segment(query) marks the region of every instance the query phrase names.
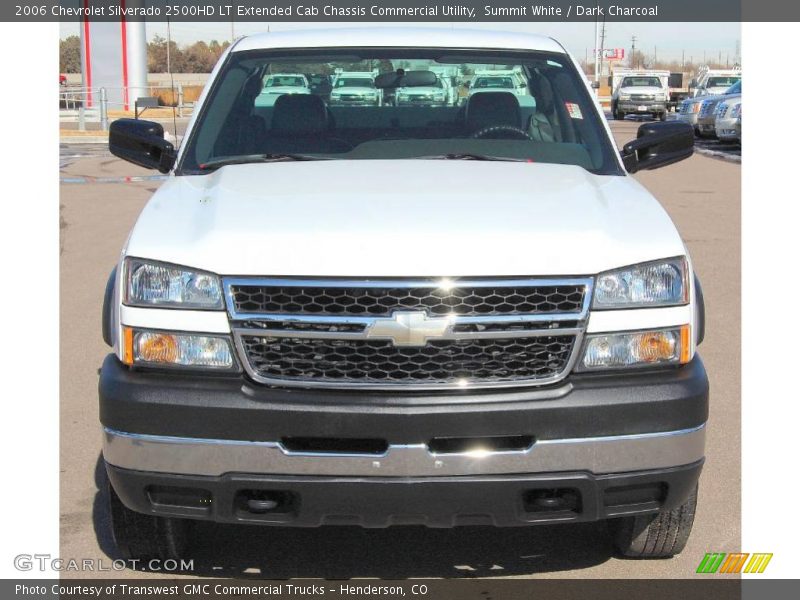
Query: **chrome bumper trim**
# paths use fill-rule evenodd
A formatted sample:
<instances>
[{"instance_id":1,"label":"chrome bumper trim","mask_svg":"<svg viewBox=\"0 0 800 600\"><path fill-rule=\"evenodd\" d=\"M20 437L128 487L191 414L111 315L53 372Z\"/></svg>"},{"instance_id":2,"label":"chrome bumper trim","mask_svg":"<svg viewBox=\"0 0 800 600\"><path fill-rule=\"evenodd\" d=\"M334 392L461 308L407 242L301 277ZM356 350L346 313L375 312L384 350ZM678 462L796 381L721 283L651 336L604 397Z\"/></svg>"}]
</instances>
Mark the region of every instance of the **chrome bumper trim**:
<instances>
[{"instance_id":1,"label":"chrome bumper trim","mask_svg":"<svg viewBox=\"0 0 800 600\"><path fill-rule=\"evenodd\" d=\"M279 442L266 442L186 438L126 433L105 428L103 454L108 463L121 468L144 471L205 476L218 476L228 473L287 475L411 477L510 474L579 471L601 474L674 467L696 462L704 457L705 426L676 431L628 435L537 441L526 451L476 452L438 455L430 452L425 444L393 445L382 455L325 454L288 452Z\"/></svg>"}]
</instances>

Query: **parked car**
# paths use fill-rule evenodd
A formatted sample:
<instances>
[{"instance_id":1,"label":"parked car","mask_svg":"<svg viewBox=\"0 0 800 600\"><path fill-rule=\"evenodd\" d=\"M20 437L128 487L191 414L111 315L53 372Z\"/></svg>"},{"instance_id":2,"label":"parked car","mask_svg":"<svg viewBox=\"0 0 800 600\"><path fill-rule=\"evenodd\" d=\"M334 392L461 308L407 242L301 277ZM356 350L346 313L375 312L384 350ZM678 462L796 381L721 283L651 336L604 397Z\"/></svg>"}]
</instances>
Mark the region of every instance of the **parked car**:
<instances>
[{"instance_id":1,"label":"parked car","mask_svg":"<svg viewBox=\"0 0 800 600\"><path fill-rule=\"evenodd\" d=\"M724 99L718 106L716 113L715 124L716 134L718 139L723 142L741 142L741 95L732 95Z\"/></svg>"},{"instance_id":2,"label":"parked car","mask_svg":"<svg viewBox=\"0 0 800 600\"><path fill-rule=\"evenodd\" d=\"M434 83L430 86L418 87L400 87L395 90L394 97L395 106L414 105L445 106L452 104L449 89L441 79L437 77Z\"/></svg>"},{"instance_id":3,"label":"parked car","mask_svg":"<svg viewBox=\"0 0 800 600\"><path fill-rule=\"evenodd\" d=\"M669 98L668 82L669 72L658 72L642 71L640 72L628 72L622 77L614 88L612 96L612 113L615 119L624 119L627 114L648 114L665 122L667 113L667 105Z\"/></svg>"},{"instance_id":4,"label":"parked car","mask_svg":"<svg viewBox=\"0 0 800 600\"><path fill-rule=\"evenodd\" d=\"M689 85L692 93L692 97L698 97L721 94L722 93L741 79L741 69L711 69L704 67L699 70L697 78Z\"/></svg>"},{"instance_id":5,"label":"parked car","mask_svg":"<svg viewBox=\"0 0 800 600\"><path fill-rule=\"evenodd\" d=\"M559 42L545 36L484 31L359 28L315 33L282 32L240 38L226 49L177 151L158 122L118 118L110 126L109 145L113 155L169 174L137 218L107 285L103 313L103 337L112 348L100 371L99 394L111 528L121 557L192 556L186 532L191 520L287 527L344 523L372 528L411 523L441 528L469 524L514 526L606 520L617 551L629 557L666 557L682 552L692 529L708 412L708 380L697 350L704 332L704 299L686 247L665 209L631 174L675 163L693 154L692 130L680 122L644 123L620 153L581 68ZM281 95L272 107L258 106L259 78L274 60L300 71L310 55L333 68L364 69L380 62L379 85L390 87L411 54L416 70L442 64L472 72L486 64L510 65L525 73L533 103L524 105L508 87L473 94L464 107L372 108L369 93L352 106L328 105L316 95ZM370 78L341 74L333 90L373 90Z\"/></svg>"},{"instance_id":6,"label":"parked car","mask_svg":"<svg viewBox=\"0 0 800 600\"><path fill-rule=\"evenodd\" d=\"M375 87L374 77L373 73L363 72L348 73L344 72L335 77L330 97L330 104L344 106L381 106L382 92Z\"/></svg>"},{"instance_id":7,"label":"parked car","mask_svg":"<svg viewBox=\"0 0 800 600\"><path fill-rule=\"evenodd\" d=\"M517 96L528 96L527 83L522 71L511 69L513 70L486 70L476 72L469 84L469 96L473 95L477 93L497 91L506 91Z\"/></svg>"},{"instance_id":8,"label":"parked car","mask_svg":"<svg viewBox=\"0 0 800 600\"><path fill-rule=\"evenodd\" d=\"M726 90L723 94L705 97L701 97L700 104L700 109L697 115L697 122L696 124L698 136L711 138L716 137L716 122L717 106L729 96L741 94L741 79Z\"/></svg>"},{"instance_id":9,"label":"parked car","mask_svg":"<svg viewBox=\"0 0 800 600\"><path fill-rule=\"evenodd\" d=\"M304 74L284 73L280 73L267 76L264 83L262 94L280 95L285 94L310 94L310 89L308 80Z\"/></svg>"},{"instance_id":10,"label":"parked car","mask_svg":"<svg viewBox=\"0 0 800 600\"><path fill-rule=\"evenodd\" d=\"M699 135L698 122L699 115L702 105L705 100L705 97L693 97L683 101L677 116L679 121L687 124L691 126L695 134Z\"/></svg>"}]
</instances>

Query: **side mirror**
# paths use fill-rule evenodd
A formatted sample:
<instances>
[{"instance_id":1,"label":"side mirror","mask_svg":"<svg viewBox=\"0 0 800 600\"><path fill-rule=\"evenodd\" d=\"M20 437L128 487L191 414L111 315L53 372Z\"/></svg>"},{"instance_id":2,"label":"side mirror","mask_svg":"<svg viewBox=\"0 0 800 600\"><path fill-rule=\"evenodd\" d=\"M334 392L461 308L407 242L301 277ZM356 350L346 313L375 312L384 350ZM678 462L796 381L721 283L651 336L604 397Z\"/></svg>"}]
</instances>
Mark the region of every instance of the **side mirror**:
<instances>
[{"instance_id":1,"label":"side mirror","mask_svg":"<svg viewBox=\"0 0 800 600\"><path fill-rule=\"evenodd\" d=\"M646 123L639 128L636 139L625 144L621 152L622 162L629 173L663 167L687 158L693 154L694 148L694 132L692 126L687 123L674 121L669 122Z\"/></svg>"},{"instance_id":2,"label":"side mirror","mask_svg":"<svg viewBox=\"0 0 800 600\"><path fill-rule=\"evenodd\" d=\"M595 81L591 83L591 87L596 90L600 89L600 83L599 81Z\"/></svg>"},{"instance_id":3,"label":"side mirror","mask_svg":"<svg viewBox=\"0 0 800 600\"><path fill-rule=\"evenodd\" d=\"M150 169L156 169L162 173L168 173L174 165L177 154L173 144L164 139L164 129L159 123L149 121L124 118L112 122L109 129L109 149L112 154L134 164Z\"/></svg>"},{"instance_id":4,"label":"side mirror","mask_svg":"<svg viewBox=\"0 0 800 600\"><path fill-rule=\"evenodd\" d=\"M471 86L471 82L469 81L467 81L463 84L465 88L470 88Z\"/></svg>"}]
</instances>

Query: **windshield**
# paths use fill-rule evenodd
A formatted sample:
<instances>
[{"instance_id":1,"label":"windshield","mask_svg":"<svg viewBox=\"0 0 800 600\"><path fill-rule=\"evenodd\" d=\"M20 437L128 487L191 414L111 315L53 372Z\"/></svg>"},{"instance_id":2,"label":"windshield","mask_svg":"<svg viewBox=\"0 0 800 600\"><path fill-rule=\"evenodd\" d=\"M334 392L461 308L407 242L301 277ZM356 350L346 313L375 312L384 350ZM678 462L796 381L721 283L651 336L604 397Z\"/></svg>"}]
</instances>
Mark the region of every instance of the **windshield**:
<instances>
[{"instance_id":1,"label":"windshield","mask_svg":"<svg viewBox=\"0 0 800 600\"><path fill-rule=\"evenodd\" d=\"M475 86L477 88L513 88L513 83L511 77L481 77L476 79Z\"/></svg>"},{"instance_id":2,"label":"windshield","mask_svg":"<svg viewBox=\"0 0 800 600\"><path fill-rule=\"evenodd\" d=\"M310 160L429 159L505 160L576 165L594 173L622 175L616 151L588 89L570 60L565 54L517 51L387 48L256 50L231 53L221 67L185 141L177 174L203 174L209 172L208 164L255 162L260 157ZM279 87L290 72L307 74L310 79L333 77L333 93L314 87L304 94L281 93L258 95L263 81ZM398 102L398 87L376 87L375 78L350 76L347 71L373 74L381 86L398 85L406 72L416 75L405 80L405 90L430 88L431 79L424 72L435 73L437 88L445 77L451 83L448 95L421 95L413 104ZM363 98L336 92L344 87L371 88L375 94ZM497 76L486 75L487 71L503 72ZM480 93L471 93L474 87L481 87Z\"/></svg>"},{"instance_id":3,"label":"windshield","mask_svg":"<svg viewBox=\"0 0 800 600\"><path fill-rule=\"evenodd\" d=\"M742 90L742 85L740 80L727 89L725 92L726 95L731 94L740 94Z\"/></svg>"},{"instance_id":4,"label":"windshield","mask_svg":"<svg viewBox=\"0 0 800 600\"><path fill-rule=\"evenodd\" d=\"M265 87L304 87L306 84L304 78L300 76L272 76L265 82Z\"/></svg>"},{"instance_id":5,"label":"windshield","mask_svg":"<svg viewBox=\"0 0 800 600\"><path fill-rule=\"evenodd\" d=\"M706 87L728 87L740 81L741 77L732 76L727 77L710 77L707 82Z\"/></svg>"},{"instance_id":6,"label":"windshield","mask_svg":"<svg viewBox=\"0 0 800 600\"><path fill-rule=\"evenodd\" d=\"M340 78L336 80L335 88L345 87L355 87L374 88L374 80L367 78Z\"/></svg>"},{"instance_id":7,"label":"windshield","mask_svg":"<svg viewBox=\"0 0 800 600\"><path fill-rule=\"evenodd\" d=\"M620 87L662 87L660 79L657 77L625 77Z\"/></svg>"}]
</instances>

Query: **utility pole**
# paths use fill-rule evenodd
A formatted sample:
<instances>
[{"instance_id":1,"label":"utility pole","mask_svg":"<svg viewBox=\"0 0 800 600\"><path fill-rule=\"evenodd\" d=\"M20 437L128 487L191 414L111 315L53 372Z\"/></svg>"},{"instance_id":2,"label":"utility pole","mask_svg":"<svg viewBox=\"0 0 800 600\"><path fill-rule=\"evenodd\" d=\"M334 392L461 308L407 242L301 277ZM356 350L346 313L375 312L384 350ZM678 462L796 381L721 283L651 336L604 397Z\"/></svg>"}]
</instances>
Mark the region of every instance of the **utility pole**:
<instances>
[{"instance_id":1,"label":"utility pole","mask_svg":"<svg viewBox=\"0 0 800 600\"><path fill-rule=\"evenodd\" d=\"M232 18L231 23L231 43L233 43L235 39L234 22Z\"/></svg>"},{"instance_id":2,"label":"utility pole","mask_svg":"<svg viewBox=\"0 0 800 600\"><path fill-rule=\"evenodd\" d=\"M654 46L654 63L653 67L656 68L657 68L657 46Z\"/></svg>"},{"instance_id":3,"label":"utility pole","mask_svg":"<svg viewBox=\"0 0 800 600\"><path fill-rule=\"evenodd\" d=\"M685 67L685 50L686 49L682 50L682 58L681 63L682 71Z\"/></svg>"},{"instance_id":4,"label":"utility pole","mask_svg":"<svg viewBox=\"0 0 800 600\"><path fill-rule=\"evenodd\" d=\"M636 68L635 61L635 44L637 40L637 38L634 34L631 38L631 57L630 64L631 68Z\"/></svg>"},{"instance_id":5,"label":"utility pole","mask_svg":"<svg viewBox=\"0 0 800 600\"><path fill-rule=\"evenodd\" d=\"M170 23L167 19L167 41L166 58L166 62L167 72L171 74L171 55L170 51L171 45L171 32Z\"/></svg>"},{"instance_id":6,"label":"utility pole","mask_svg":"<svg viewBox=\"0 0 800 600\"><path fill-rule=\"evenodd\" d=\"M605 39L606 35L606 26L605 15L604 15L601 29L600 40L600 53L599 57L600 63L600 74L602 77L603 73L604 48Z\"/></svg>"},{"instance_id":7,"label":"utility pole","mask_svg":"<svg viewBox=\"0 0 800 600\"><path fill-rule=\"evenodd\" d=\"M599 86L599 59L598 55L599 49L599 15L596 15L595 24L595 32L594 55L594 80L596 85ZM598 94L599 93L598 89L595 89L595 93Z\"/></svg>"}]
</instances>

